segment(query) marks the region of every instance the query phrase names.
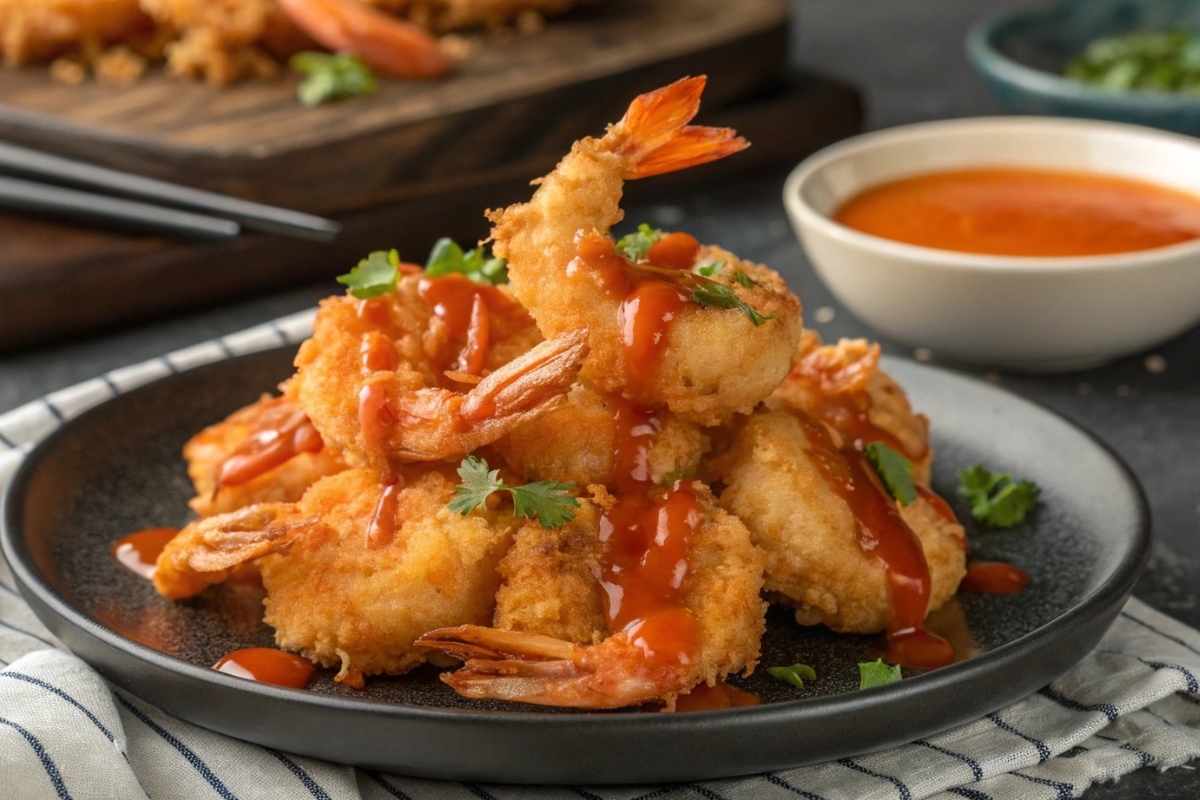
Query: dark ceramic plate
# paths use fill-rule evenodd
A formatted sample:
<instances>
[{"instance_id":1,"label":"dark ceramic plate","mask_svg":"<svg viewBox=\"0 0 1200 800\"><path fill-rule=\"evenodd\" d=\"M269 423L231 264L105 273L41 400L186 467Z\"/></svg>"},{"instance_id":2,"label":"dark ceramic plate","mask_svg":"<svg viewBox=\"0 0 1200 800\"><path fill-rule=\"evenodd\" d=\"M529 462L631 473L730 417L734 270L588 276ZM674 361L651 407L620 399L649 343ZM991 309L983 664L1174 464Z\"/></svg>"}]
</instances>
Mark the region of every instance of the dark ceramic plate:
<instances>
[{"instance_id":1,"label":"dark ceramic plate","mask_svg":"<svg viewBox=\"0 0 1200 800\"><path fill-rule=\"evenodd\" d=\"M567 712L463 700L442 685L431 667L400 678L372 680L362 693L342 688L325 672L306 692L277 688L224 675L207 668L232 648L271 644L271 631L261 623L260 589L231 582L188 602L170 603L109 557L111 543L135 529L184 523L190 489L179 447L192 433L270 389L291 370L291 349L250 355L176 374L110 401L72 420L31 453L6 495L1 542L24 594L49 629L114 683L172 714L222 733L300 754L417 776L527 783L637 783L702 779L783 768L885 748L963 723L1016 701L1063 673L1095 645L1125 601L1149 552L1149 521L1143 496L1132 475L1104 445L1063 419L994 387L907 362L887 362L915 402L933 420L936 488L951 498L958 468L979 462L1035 480L1042 488L1042 503L1029 522L1015 530L975 535L976 556L1009 560L1031 573L1030 588L1012 597L962 593L935 621L964 657L959 663L885 687L858 692L857 662L877 657L880 639L798 628L784 612L772 611L763 645L763 665L808 663L821 677L801 691L770 679L763 668L738 685L762 695L763 705L742 709L672 714L644 711L613 713Z\"/></svg>"}]
</instances>

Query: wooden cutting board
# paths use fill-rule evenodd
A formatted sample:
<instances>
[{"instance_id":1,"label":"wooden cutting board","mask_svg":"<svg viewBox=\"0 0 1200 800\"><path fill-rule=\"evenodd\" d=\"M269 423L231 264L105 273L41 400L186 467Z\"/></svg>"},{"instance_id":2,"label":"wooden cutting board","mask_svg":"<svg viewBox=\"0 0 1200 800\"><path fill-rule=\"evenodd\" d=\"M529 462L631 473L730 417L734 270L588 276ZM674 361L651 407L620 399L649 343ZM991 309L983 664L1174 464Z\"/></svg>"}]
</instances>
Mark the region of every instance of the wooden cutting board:
<instances>
[{"instance_id":1,"label":"wooden cutting board","mask_svg":"<svg viewBox=\"0 0 1200 800\"><path fill-rule=\"evenodd\" d=\"M128 88L90 82L74 87L51 80L44 69L0 70L0 138L134 172L271 203L325 214L447 191L448 182L527 175L544 153L616 119L633 95L690 74L709 73L705 102L716 108L754 90L779 73L785 61L787 10L783 0L601 0L548 23L540 32L499 39L488 33L468 34L470 53L451 77L430 82L387 80L375 95L308 109L296 101L297 76L289 74L221 89L157 73Z\"/></svg>"},{"instance_id":2,"label":"wooden cutting board","mask_svg":"<svg viewBox=\"0 0 1200 800\"><path fill-rule=\"evenodd\" d=\"M336 243L325 245L251 234L224 245L192 243L0 214L0 349L20 348L307 281L330 280L371 250L397 246L404 254L424 254L439 235L471 243L487 234L482 211L529 197L529 180L548 171L579 136L598 134L622 114L632 96L692 73L710 75L699 123L735 127L754 143L749 150L723 162L630 185L630 203L716 185L760 168L788 163L860 128L861 110L857 94L848 86L809 76L785 78L787 11L779 0L747 0L734 4L712 0L608 0L548 25L542 33L501 44L479 40L479 49L456 76L436 84L389 83L374 97L311 110L295 104L293 78L218 91L158 75L124 91L97 85L62 87L36 71L0 72L0 138L115 167L254 199L336 216L346 227Z\"/></svg>"}]
</instances>

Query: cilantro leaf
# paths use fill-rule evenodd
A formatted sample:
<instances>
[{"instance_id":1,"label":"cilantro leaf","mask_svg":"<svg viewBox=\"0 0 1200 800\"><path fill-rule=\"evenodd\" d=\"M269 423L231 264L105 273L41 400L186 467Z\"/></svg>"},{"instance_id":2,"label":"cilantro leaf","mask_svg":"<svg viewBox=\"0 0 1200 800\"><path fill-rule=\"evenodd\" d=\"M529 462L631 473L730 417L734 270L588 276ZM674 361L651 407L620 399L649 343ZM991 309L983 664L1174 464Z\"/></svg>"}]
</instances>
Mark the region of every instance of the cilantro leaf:
<instances>
[{"instance_id":1,"label":"cilantro leaf","mask_svg":"<svg viewBox=\"0 0 1200 800\"><path fill-rule=\"evenodd\" d=\"M508 282L506 259L487 257L482 246L465 252L458 244L448 237L443 237L436 242L427 260L425 269L428 276L437 277L458 273L477 283L496 285Z\"/></svg>"},{"instance_id":2,"label":"cilantro leaf","mask_svg":"<svg viewBox=\"0 0 1200 800\"><path fill-rule=\"evenodd\" d=\"M817 677L815 670L807 665L798 663L790 666L770 667L767 670L770 675L778 680L788 683L799 689L804 689L804 680L815 681Z\"/></svg>"},{"instance_id":3,"label":"cilantro leaf","mask_svg":"<svg viewBox=\"0 0 1200 800\"><path fill-rule=\"evenodd\" d=\"M307 76L298 86L297 95L303 105L312 107L327 101L339 100L350 96L372 94L377 90L377 84L369 67L353 55L346 53L332 54L308 51L295 54L289 61L290 68Z\"/></svg>"},{"instance_id":4,"label":"cilantro leaf","mask_svg":"<svg viewBox=\"0 0 1200 800\"><path fill-rule=\"evenodd\" d=\"M774 318L774 313L764 317L738 297L731 288L707 278L698 277L699 284L693 289L691 297L693 301L702 306L735 309L740 311L757 327L766 321Z\"/></svg>"},{"instance_id":5,"label":"cilantro leaf","mask_svg":"<svg viewBox=\"0 0 1200 800\"><path fill-rule=\"evenodd\" d=\"M651 247L664 236L664 231L656 229L645 223L641 223L636 232L624 236L615 243L616 252L631 261L637 262L646 258Z\"/></svg>"},{"instance_id":6,"label":"cilantro leaf","mask_svg":"<svg viewBox=\"0 0 1200 800\"><path fill-rule=\"evenodd\" d=\"M911 475L913 463L882 442L872 442L864 447L864 452L890 495L905 507L916 499L918 493Z\"/></svg>"},{"instance_id":7,"label":"cilantro leaf","mask_svg":"<svg viewBox=\"0 0 1200 800\"><path fill-rule=\"evenodd\" d=\"M396 249L388 251L373 251L348 273L337 277L337 282L347 286L351 294L358 299L366 299L394 292L399 278L399 257Z\"/></svg>"},{"instance_id":8,"label":"cilantro leaf","mask_svg":"<svg viewBox=\"0 0 1200 800\"><path fill-rule=\"evenodd\" d=\"M971 504L972 516L979 523L997 528L1011 527L1023 521L1036 504L1040 491L1037 485L1029 481L1016 481L1010 473L993 473L979 464L960 471L958 494Z\"/></svg>"},{"instance_id":9,"label":"cilantro leaf","mask_svg":"<svg viewBox=\"0 0 1200 800\"><path fill-rule=\"evenodd\" d=\"M725 266L725 262L712 262L708 264L695 267L694 272L702 277L711 278L720 273Z\"/></svg>"},{"instance_id":10,"label":"cilantro leaf","mask_svg":"<svg viewBox=\"0 0 1200 800\"><path fill-rule=\"evenodd\" d=\"M897 682L902 679L901 667L897 665L890 665L883 662L881 658L873 662L859 663L860 679L860 690Z\"/></svg>"},{"instance_id":11,"label":"cilantro leaf","mask_svg":"<svg viewBox=\"0 0 1200 800\"><path fill-rule=\"evenodd\" d=\"M536 482L518 486L509 486L499 479L499 470L489 470L487 462L476 456L469 456L461 462L457 471L463 482L455 491L455 496L448 504L448 508L465 516L484 503L491 494L498 491L508 491L513 498L515 514L531 519L535 517L544 528L558 528L574 519L574 509L579 506L578 500L569 494L575 484L551 481Z\"/></svg>"}]
</instances>

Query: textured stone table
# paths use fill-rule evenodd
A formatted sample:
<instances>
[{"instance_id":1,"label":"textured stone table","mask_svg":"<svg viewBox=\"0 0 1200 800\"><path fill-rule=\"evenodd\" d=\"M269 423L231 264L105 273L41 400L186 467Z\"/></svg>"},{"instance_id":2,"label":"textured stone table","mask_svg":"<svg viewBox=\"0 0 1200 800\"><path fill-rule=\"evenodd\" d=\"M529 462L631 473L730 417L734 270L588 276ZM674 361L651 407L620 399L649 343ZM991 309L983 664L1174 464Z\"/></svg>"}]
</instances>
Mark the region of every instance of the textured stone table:
<instances>
[{"instance_id":1,"label":"textured stone table","mask_svg":"<svg viewBox=\"0 0 1200 800\"><path fill-rule=\"evenodd\" d=\"M1058 376L990 376L1009 390L1042 403L1100 435L1126 459L1143 483L1152 507L1156 537L1154 555L1135 592L1144 601L1192 626L1200 627L1197 589L1200 585L1200 480L1200 332L1200 328L1154 350L1092 371ZM867 106L867 127L879 128L923 120L1000 113L970 69L963 53L963 35L973 20L1008 4L994 0L798 0L793 56L796 65L852 81L862 88ZM307 307L339 287L331 283L297 288L266 297L59 346L0 357L0 411L106 371ZM630 208L628 218L685 228L704 241L717 241L743 256L768 263L783 273L805 302L807 321L829 339L845 336L872 336L871 331L839 308L810 269L788 226L779 196L786 169L681 200L677 205ZM1144 769L1118 783L1093 787L1087 798L1193 798L1200 795L1200 777L1189 765L1163 774ZM901 355L912 354L885 340L885 351Z\"/></svg>"}]
</instances>

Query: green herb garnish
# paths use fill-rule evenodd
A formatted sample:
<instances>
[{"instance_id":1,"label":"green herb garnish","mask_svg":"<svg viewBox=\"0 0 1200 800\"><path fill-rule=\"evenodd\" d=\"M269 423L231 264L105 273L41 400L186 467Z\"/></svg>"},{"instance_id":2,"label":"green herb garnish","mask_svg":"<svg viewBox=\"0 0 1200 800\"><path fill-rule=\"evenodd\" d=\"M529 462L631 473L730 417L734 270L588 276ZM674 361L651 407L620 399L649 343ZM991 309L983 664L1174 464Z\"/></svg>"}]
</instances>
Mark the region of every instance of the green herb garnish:
<instances>
[{"instance_id":1,"label":"green herb garnish","mask_svg":"<svg viewBox=\"0 0 1200 800\"><path fill-rule=\"evenodd\" d=\"M1164 32L1137 32L1119 36L1096 39L1088 45L1080 56L1069 62L1065 70L1065 76L1117 92L1136 90L1200 93L1200 39L1184 29Z\"/></svg>"},{"instance_id":2,"label":"green herb garnish","mask_svg":"<svg viewBox=\"0 0 1200 800\"><path fill-rule=\"evenodd\" d=\"M741 271L737 271L732 274L732 280L741 285L747 288L750 288L759 285L746 273Z\"/></svg>"},{"instance_id":3,"label":"green herb garnish","mask_svg":"<svg viewBox=\"0 0 1200 800\"><path fill-rule=\"evenodd\" d=\"M438 277L458 273L477 283L496 285L508 282L507 267L507 260L487 256L482 245L464 253L462 248L450 238L444 237L436 242L428 257L425 269L427 276Z\"/></svg>"},{"instance_id":4,"label":"green herb garnish","mask_svg":"<svg viewBox=\"0 0 1200 800\"><path fill-rule=\"evenodd\" d=\"M773 314L766 316L762 315L739 298L732 289L708 278L698 277L699 284L693 288L691 300L704 307L716 307L740 310L757 328L766 321L775 318Z\"/></svg>"},{"instance_id":5,"label":"green herb garnish","mask_svg":"<svg viewBox=\"0 0 1200 800\"><path fill-rule=\"evenodd\" d=\"M461 462L457 471L463 482L455 491L455 496L448 505L450 509L464 515L483 504L492 493L505 490L511 494L516 515L532 519L536 517L543 528L558 528L574 519L574 509L579 506L578 500L569 494L575 487L573 483L549 481L531 483L520 486L510 486L499 480L499 470L489 471L487 461L475 456L469 456Z\"/></svg>"},{"instance_id":6,"label":"green herb garnish","mask_svg":"<svg viewBox=\"0 0 1200 800\"><path fill-rule=\"evenodd\" d=\"M804 681L815 681L817 677L815 670L807 665L798 663L790 666L772 667L767 668L767 673L776 679L790 684L799 689L804 689Z\"/></svg>"},{"instance_id":7,"label":"green herb garnish","mask_svg":"<svg viewBox=\"0 0 1200 800\"><path fill-rule=\"evenodd\" d=\"M905 507L916 499L917 493L912 476L913 463L882 442L872 442L864 447L864 452L890 495Z\"/></svg>"},{"instance_id":8,"label":"green herb garnish","mask_svg":"<svg viewBox=\"0 0 1200 800\"><path fill-rule=\"evenodd\" d=\"M645 222L638 226L637 231L620 238L615 244L615 251L630 261L639 262L646 258L651 247L663 237L664 231L653 228Z\"/></svg>"},{"instance_id":9,"label":"green herb garnish","mask_svg":"<svg viewBox=\"0 0 1200 800\"><path fill-rule=\"evenodd\" d=\"M396 249L388 251L373 251L348 273L337 277L337 282L347 286L352 296L362 300L394 292L399 278L399 257Z\"/></svg>"},{"instance_id":10,"label":"green herb garnish","mask_svg":"<svg viewBox=\"0 0 1200 800\"><path fill-rule=\"evenodd\" d=\"M377 84L369 67L353 55L346 53L333 54L309 51L294 54L289 61L290 68L306 75L305 79L298 85L297 96L302 104L312 107L327 101L339 100L351 96L373 94L377 89Z\"/></svg>"},{"instance_id":11,"label":"green herb garnish","mask_svg":"<svg viewBox=\"0 0 1200 800\"><path fill-rule=\"evenodd\" d=\"M1040 492L1037 485L1029 481L1016 481L1010 473L993 473L981 465L976 465L960 471L957 494L971 504L972 516L979 523L997 528L1011 527L1021 522L1035 506Z\"/></svg>"},{"instance_id":12,"label":"green herb garnish","mask_svg":"<svg viewBox=\"0 0 1200 800\"><path fill-rule=\"evenodd\" d=\"M902 679L901 667L897 665L890 665L883 662L881 658L873 662L859 663L860 679L860 690L897 682Z\"/></svg>"},{"instance_id":13,"label":"green herb garnish","mask_svg":"<svg viewBox=\"0 0 1200 800\"><path fill-rule=\"evenodd\" d=\"M695 273L703 277L712 278L720 273L725 266L724 262L712 262L705 265L697 266L694 270Z\"/></svg>"}]
</instances>

